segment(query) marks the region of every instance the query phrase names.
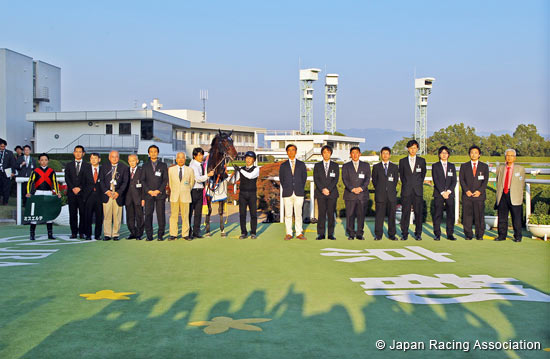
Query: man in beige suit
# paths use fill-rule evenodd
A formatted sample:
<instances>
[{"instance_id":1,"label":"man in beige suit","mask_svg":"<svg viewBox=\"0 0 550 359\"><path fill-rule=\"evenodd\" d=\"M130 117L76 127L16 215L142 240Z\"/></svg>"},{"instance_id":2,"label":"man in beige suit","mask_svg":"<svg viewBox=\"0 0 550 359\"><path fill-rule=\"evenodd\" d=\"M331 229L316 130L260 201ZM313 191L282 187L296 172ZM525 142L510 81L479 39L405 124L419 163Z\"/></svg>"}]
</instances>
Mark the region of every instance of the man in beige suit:
<instances>
[{"instance_id":1,"label":"man in beige suit","mask_svg":"<svg viewBox=\"0 0 550 359\"><path fill-rule=\"evenodd\" d=\"M189 167L185 165L185 154L182 152L178 152L176 156L176 161L177 165L169 168L168 173L170 192L170 203L171 207L170 224L170 236L169 240L176 240L178 233L178 217L182 217L182 236L187 240L191 240L189 233L189 208L192 201L191 192L195 182L195 178L194 171Z\"/></svg>"},{"instance_id":2,"label":"man in beige suit","mask_svg":"<svg viewBox=\"0 0 550 359\"><path fill-rule=\"evenodd\" d=\"M513 242L521 242L522 238L522 224L523 202L523 195L525 184L525 171L522 166L514 164L516 157L516 151L513 149L507 149L505 152L505 165L500 165L497 169L496 173L497 177L496 202L496 206L498 209L498 236L494 241L505 241L508 230L508 213L511 213L514 235Z\"/></svg>"}]
</instances>

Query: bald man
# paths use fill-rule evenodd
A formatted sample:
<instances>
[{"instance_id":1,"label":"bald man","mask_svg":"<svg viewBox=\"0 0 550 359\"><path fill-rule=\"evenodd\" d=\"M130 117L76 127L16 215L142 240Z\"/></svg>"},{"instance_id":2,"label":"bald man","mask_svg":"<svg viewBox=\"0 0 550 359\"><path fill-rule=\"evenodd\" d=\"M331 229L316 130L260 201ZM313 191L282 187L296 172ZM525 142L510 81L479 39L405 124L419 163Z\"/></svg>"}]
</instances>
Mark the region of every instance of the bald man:
<instances>
[{"instance_id":1,"label":"bald man","mask_svg":"<svg viewBox=\"0 0 550 359\"><path fill-rule=\"evenodd\" d=\"M112 239L118 242L119 238L119 231L122 215L122 207L124 204L124 196L128 183L128 177L129 171L127 166L119 162L119 155L118 151L111 151L109 154L109 163L100 167L100 180L102 192L104 220L103 224L104 236L103 240L107 241Z\"/></svg>"},{"instance_id":2,"label":"bald man","mask_svg":"<svg viewBox=\"0 0 550 359\"><path fill-rule=\"evenodd\" d=\"M189 167L185 165L185 154L182 152L178 152L176 156L176 161L177 165L173 166L168 169L169 184L170 190L170 204L171 208L170 223L170 236L169 240L175 240L178 235L178 224L179 218L181 215L182 223L182 230L181 234L184 239L189 240L193 239L189 235L189 208L192 201L191 195L191 191L195 183L195 178L194 171Z\"/></svg>"}]
</instances>

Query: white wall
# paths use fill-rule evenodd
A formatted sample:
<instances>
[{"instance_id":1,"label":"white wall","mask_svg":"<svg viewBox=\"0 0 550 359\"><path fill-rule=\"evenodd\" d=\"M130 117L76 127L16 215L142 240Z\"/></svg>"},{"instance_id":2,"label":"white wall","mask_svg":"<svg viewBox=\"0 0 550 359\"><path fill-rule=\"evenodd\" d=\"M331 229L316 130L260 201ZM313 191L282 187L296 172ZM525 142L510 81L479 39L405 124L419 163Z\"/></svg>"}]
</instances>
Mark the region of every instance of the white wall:
<instances>
[{"instance_id":1,"label":"white wall","mask_svg":"<svg viewBox=\"0 0 550 359\"><path fill-rule=\"evenodd\" d=\"M48 90L50 102L39 102L36 112L57 112L61 111L61 86L60 82L61 78L61 70L57 67L41 61L36 61L36 85L37 91L41 91L46 87Z\"/></svg>"}]
</instances>

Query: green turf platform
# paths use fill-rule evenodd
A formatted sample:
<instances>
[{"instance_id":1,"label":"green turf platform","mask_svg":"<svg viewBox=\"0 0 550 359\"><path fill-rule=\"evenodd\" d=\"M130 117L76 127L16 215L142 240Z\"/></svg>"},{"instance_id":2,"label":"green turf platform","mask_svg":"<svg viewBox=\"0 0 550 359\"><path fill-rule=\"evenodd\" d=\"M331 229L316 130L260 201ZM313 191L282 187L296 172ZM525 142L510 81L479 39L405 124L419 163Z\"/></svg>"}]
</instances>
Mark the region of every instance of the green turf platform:
<instances>
[{"instance_id":1,"label":"green turf platform","mask_svg":"<svg viewBox=\"0 0 550 359\"><path fill-rule=\"evenodd\" d=\"M69 241L67 227L55 227L54 232L61 240L49 243L44 236L45 226L39 226L39 239L34 243L28 241L28 227L1 227L0 306L0 358L364 358L379 357L550 358L544 348L550 348L550 303L538 301L497 300L449 304L411 304L390 299L385 295L368 295L359 283L349 278L394 277L407 274L425 275L452 274L462 277L477 275L518 279L513 283L546 296L550 291L550 243L529 238L527 231L522 243L464 240L461 228L457 227L458 241L433 241L430 224L425 224L424 241L373 241L373 222L367 222L366 241L347 241L342 223L337 224L337 241L315 241L315 225L307 226L308 241L284 241L284 224L259 224L257 240L238 240L240 231L236 223L227 226L228 238L221 238L218 231L212 237L192 241L154 242L122 240L118 242ZM353 250L378 249L398 249L415 253L417 260L384 260L377 258L355 262L337 261L354 256L321 256L326 248ZM477 339L487 342L525 341L540 342L541 350L476 350L472 348ZM429 348L429 340L470 343L470 350L435 350ZM397 351L388 349L393 340L425 343L424 350ZM438 262L414 251L415 246L446 255L452 262ZM106 295L109 299L92 300L97 291L113 290ZM383 339L387 345L384 350L377 350L375 342ZM497 233L490 231L486 238L494 237Z\"/></svg>"}]
</instances>

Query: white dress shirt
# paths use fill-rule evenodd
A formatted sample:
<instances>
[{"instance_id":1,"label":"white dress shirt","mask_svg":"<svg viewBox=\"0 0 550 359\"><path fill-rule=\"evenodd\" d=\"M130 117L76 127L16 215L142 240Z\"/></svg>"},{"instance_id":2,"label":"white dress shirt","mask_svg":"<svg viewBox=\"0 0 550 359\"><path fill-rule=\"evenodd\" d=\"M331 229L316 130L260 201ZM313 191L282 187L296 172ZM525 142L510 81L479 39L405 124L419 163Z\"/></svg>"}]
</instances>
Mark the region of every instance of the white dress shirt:
<instances>
[{"instance_id":1,"label":"white dress shirt","mask_svg":"<svg viewBox=\"0 0 550 359\"><path fill-rule=\"evenodd\" d=\"M205 173L206 174L202 175L202 163L197 161L194 159L190 162L189 167L194 171L195 179L195 183L193 187L193 189L203 189L204 187L204 183L207 181L208 177L205 169Z\"/></svg>"}]
</instances>

